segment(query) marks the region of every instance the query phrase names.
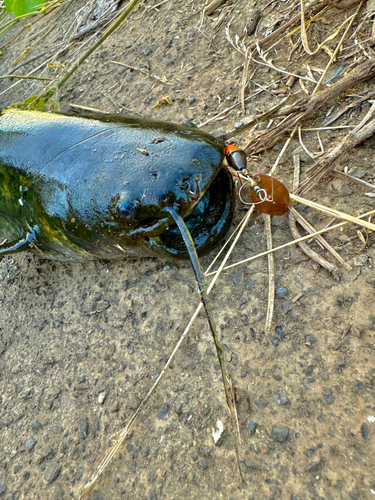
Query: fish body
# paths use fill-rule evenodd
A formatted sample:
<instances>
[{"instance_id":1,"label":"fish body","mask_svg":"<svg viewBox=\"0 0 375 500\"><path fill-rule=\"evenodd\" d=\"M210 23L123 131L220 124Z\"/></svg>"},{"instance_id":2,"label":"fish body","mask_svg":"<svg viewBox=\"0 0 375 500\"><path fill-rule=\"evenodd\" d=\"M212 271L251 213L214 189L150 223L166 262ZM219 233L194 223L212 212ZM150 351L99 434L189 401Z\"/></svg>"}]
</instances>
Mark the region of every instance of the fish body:
<instances>
[{"instance_id":1,"label":"fish body","mask_svg":"<svg viewBox=\"0 0 375 500\"><path fill-rule=\"evenodd\" d=\"M199 253L204 254L220 242L227 232L233 216L234 190L231 175L223 164L224 141L191 127L148 120L108 115L97 117L83 117L54 113L10 109L0 113L0 237L4 239L0 249L0 254L7 254L29 249L51 259L70 261L143 255L187 257L184 243L166 208L175 207L187 224Z\"/></svg>"}]
</instances>

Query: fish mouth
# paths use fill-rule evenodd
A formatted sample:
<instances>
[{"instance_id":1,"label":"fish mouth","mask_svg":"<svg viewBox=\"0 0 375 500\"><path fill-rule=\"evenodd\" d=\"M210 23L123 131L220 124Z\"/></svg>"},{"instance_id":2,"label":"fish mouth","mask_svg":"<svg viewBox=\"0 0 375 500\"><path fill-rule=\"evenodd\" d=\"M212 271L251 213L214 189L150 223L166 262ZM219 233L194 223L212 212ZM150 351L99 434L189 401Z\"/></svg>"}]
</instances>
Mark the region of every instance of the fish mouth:
<instances>
[{"instance_id":1,"label":"fish mouth","mask_svg":"<svg viewBox=\"0 0 375 500\"><path fill-rule=\"evenodd\" d=\"M191 195L191 201L195 202L190 211L185 214L183 218L190 232L199 255L203 255L207 253L221 241L227 232L232 221L234 209L234 189L232 177L226 167L222 167L217 174L208 188L202 193L197 185L197 189ZM164 249L169 254L178 257L188 257L186 247L180 232L176 224L171 224L168 229L161 233L157 238L153 238L153 244Z\"/></svg>"}]
</instances>

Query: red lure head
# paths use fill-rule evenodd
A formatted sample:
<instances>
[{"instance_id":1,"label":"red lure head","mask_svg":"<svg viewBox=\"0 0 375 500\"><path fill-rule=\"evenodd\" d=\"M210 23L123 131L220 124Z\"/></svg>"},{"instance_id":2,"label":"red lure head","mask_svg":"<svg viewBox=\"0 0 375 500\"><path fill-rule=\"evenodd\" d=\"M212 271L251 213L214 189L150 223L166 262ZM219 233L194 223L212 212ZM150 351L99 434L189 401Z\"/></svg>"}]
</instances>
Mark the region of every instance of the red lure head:
<instances>
[{"instance_id":1,"label":"red lure head","mask_svg":"<svg viewBox=\"0 0 375 500\"><path fill-rule=\"evenodd\" d=\"M233 144L227 144L224 149L224 153L226 157L228 164L237 171L241 171L246 170L247 164L246 153Z\"/></svg>"}]
</instances>

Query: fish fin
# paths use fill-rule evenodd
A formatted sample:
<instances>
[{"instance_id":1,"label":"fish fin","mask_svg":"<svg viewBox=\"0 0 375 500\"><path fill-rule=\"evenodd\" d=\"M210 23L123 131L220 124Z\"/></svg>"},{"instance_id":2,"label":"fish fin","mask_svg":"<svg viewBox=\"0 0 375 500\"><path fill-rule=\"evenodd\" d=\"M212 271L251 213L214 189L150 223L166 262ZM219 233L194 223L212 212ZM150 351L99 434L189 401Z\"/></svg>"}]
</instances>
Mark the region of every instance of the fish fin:
<instances>
[{"instance_id":1,"label":"fish fin","mask_svg":"<svg viewBox=\"0 0 375 500\"><path fill-rule=\"evenodd\" d=\"M31 233L27 232L26 233L24 238L10 242L5 241L3 245L0 246L0 256L6 255L23 251L29 249L31 244L36 241L36 235L33 229Z\"/></svg>"}]
</instances>

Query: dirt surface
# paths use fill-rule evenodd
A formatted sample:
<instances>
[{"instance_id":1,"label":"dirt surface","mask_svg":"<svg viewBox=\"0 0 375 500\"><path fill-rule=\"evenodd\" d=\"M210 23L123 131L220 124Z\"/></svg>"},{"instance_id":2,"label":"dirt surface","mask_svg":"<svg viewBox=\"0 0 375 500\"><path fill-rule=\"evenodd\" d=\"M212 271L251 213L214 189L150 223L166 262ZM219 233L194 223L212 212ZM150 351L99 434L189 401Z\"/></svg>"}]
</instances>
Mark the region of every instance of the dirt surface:
<instances>
[{"instance_id":1,"label":"dirt surface","mask_svg":"<svg viewBox=\"0 0 375 500\"><path fill-rule=\"evenodd\" d=\"M266 257L224 272L210 298L237 396L239 424L242 436L241 465L246 485L240 489L225 398L215 350L204 315L199 316L169 370L120 451L91 494L91 500L126 499L348 499L355 500L375 498L374 458L375 454L374 285L375 239L362 230L366 246L357 234L359 228L349 225L327 234L327 239L353 268L331 274L305 256L297 246L275 253L276 294L273 324L270 332L264 332L268 297L268 270ZM125 426L161 370L199 302L190 264L151 259L66 265L47 261L26 253L0 260L0 431L0 499L77 499L111 444L114 434ZM227 40L226 26L234 43L236 34L249 46L299 9L290 2L226 4L210 18L201 16L204 2L169 0L156 9L145 3L102 45L62 88L58 96L62 111L70 111L70 103L165 120L201 123L239 101L244 58ZM12 62L28 47L35 45L25 58L61 45L84 2L67 3L30 27L2 49L1 74L13 73ZM244 95L270 85L270 89L247 103L245 116L238 106L221 121L210 123L204 130L232 130L235 124L276 105L285 93L286 76L253 62L248 70L254 82ZM374 209L374 198L364 196L370 189L328 177L306 197L354 215ZM308 74L308 68L324 68L330 57L324 52L309 58L299 45L294 53L288 39L266 56L277 66ZM232 263L266 249L262 214L255 212L234 253ZM354 176L374 183L374 145L371 141L348 154L339 166L351 168ZM4 93L15 81L0 80L0 108L42 91L43 83L23 81ZM330 10L308 31L312 46L333 32L351 11ZM291 189L293 176L292 154L301 154L301 179L312 160L294 139L279 165L278 176ZM375 84L371 80L333 102L303 127L321 127L332 106L340 110ZM268 154L249 159L250 171L267 171L285 143L281 139ZM286 214L272 219L274 247L291 239ZM350 31L361 41L371 36L372 20L363 10ZM343 115L334 125L356 125L370 107L366 102ZM347 131L340 129L319 132L325 151L338 142ZM329 70L355 65L362 53L348 49ZM301 212L318 229L330 220L327 216L299 205ZM263 11L256 35L244 33L254 7ZM89 35L58 57L56 62L73 61ZM302 139L311 152L320 150L316 132L305 132ZM112 64L111 59L148 70L159 79L149 78L139 71ZM213 441L212 430L220 419L225 431L216 446ZM46 60L44 56L16 71L24 75ZM23 25L18 24L2 36L2 44L18 34ZM157 100L169 95L173 103L155 110ZM53 77L58 63L35 74ZM238 140L244 146L251 136L246 132ZM236 224L246 209L238 204ZM201 259L205 269L212 260L212 255ZM314 85L304 80L305 90L312 92ZM314 242L312 247L333 262ZM347 38L343 47L350 47L355 40ZM306 95L297 82L294 91ZM55 26L40 42L40 36Z\"/></svg>"}]
</instances>

